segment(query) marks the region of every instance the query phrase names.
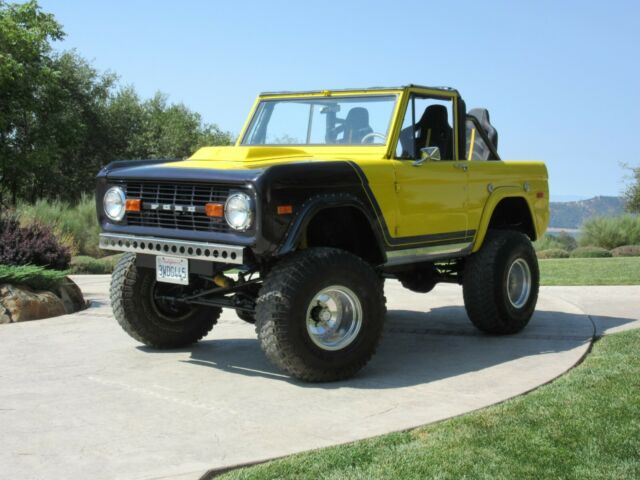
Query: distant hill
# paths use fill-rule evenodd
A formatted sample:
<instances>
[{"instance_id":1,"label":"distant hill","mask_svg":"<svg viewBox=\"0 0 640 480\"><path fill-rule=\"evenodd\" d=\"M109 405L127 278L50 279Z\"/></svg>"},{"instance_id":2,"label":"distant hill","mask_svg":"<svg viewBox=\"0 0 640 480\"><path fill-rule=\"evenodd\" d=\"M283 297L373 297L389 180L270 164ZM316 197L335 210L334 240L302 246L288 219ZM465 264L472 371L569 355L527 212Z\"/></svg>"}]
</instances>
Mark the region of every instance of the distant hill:
<instances>
[{"instance_id":1,"label":"distant hill","mask_svg":"<svg viewBox=\"0 0 640 480\"><path fill-rule=\"evenodd\" d=\"M595 216L601 216L618 215L624 213L624 202L621 197L607 196L597 196L590 199L566 202L551 202L550 205L551 218L549 227L554 228L578 229L585 219Z\"/></svg>"}]
</instances>

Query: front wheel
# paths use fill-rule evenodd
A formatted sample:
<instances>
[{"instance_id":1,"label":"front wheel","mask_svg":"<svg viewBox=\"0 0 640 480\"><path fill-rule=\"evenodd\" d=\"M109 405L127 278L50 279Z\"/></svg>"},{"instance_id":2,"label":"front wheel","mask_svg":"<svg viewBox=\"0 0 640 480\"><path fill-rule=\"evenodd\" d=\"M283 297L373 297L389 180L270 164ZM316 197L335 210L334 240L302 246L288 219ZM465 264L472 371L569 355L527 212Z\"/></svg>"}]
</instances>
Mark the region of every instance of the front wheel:
<instances>
[{"instance_id":1,"label":"front wheel","mask_svg":"<svg viewBox=\"0 0 640 480\"><path fill-rule=\"evenodd\" d=\"M514 334L525 328L534 312L537 301L539 286L539 269L535 251L528 237L519 232L495 230L488 232L481 249L466 260L463 276L463 292L465 307L471 322L482 331L492 334Z\"/></svg>"},{"instance_id":2,"label":"front wheel","mask_svg":"<svg viewBox=\"0 0 640 480\"><path fill-rule=\"evenodd\" d=\"M263 350L271 362L292 376L307 381L334 381L350 377L363 367L373 355L381 337L385 312L385 302L382 280L371 266L358 257L342 250L330 248L310 248L293 254L276 265L266 278L260 292L256 308L256 330Z\"/></svg>"},{"instance_id":3,"label":"front wheel","mask_svg":"<svg viewBox=\"0 0 640 480\"><path fill-rule=\"evenodd\" d=\"M217 321L221 313L221 309L216 307L196 307L172 302L170 298L180 294L186 287L157 282L155 278L155 270L136 267L135 254L128 253L122 257L115 268L112 276L110 292L111 303L115 318L123 329L134 339L152 348L175 348L184 347L196 342L207 335Z\"/></svg>"}]
</instances>

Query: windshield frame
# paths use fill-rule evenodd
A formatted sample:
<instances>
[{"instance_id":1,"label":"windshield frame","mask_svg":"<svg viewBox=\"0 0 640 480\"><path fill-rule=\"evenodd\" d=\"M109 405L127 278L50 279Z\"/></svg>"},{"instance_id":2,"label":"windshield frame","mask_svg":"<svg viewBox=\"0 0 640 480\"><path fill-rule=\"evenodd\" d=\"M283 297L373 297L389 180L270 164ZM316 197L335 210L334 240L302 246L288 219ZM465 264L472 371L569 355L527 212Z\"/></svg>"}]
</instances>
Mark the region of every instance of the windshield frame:
<instances>
[{"instance_id":1,"label":"windshield frame","mask_svg":"<svg viewBox=\"0 0 640 480\"><path fill-rule=\"evenodd\" d=\"M255 102L250 115L235 145L246 147L287 147L310 148L342 148L361 147L381 149L389 146L394 133L394 125L401 101L402 92L397 90L383 90L374 92L342 91L338 93L324 92L301 94L294 94L260 95ZM331 143L249 143L248 138L255 123L259 118L262 105L267 102L280 101L286 101L301 102L333 98L338 99L344 99L373 98L387 97L393 104L386 129L384 143L355 143L351 144Z\"/></svg>"}]
</instances>

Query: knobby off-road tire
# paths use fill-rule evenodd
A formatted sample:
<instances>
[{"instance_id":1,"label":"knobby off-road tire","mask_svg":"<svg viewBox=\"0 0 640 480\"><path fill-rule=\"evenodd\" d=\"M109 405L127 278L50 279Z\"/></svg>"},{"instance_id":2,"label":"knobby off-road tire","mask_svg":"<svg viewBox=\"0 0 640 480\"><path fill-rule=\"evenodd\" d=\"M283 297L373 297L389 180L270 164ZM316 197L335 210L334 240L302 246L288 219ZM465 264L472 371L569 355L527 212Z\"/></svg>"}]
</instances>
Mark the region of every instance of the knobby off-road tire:
<instances>
[{"instance_id":1,"label":"knobby off-road tire","mask_svg":"<svg viewBox=\"0 0 640 480\"><path fill-rule=\"evenodd\" d=\"M488 232L481 249L466 260L463 276L463 294L466 311L472 323L481 330L487 333L500 335L517 333L527 325L535 309L539 287L539 269L536 254L529 238L524 234L513 231L492 230Z\"/></svg>"},{"instance_id":2,"label":"knobby off-road tire","mask_svg":"<svg viewBox=\"0 0 640 480\"><path fill-rule=\"evenodd\" d=\"M110 294L112 308L116 319L122 328L134 339L150 347L162 349L186 347L207 335L217 321L221 312L221 308L183 306L178 308L154 299L154 292L162 291L166 293L182 287L156 282L154 269L136 268L135 254L124 254L117 264L112 276Z\"/></svg>"},{"instance_id":3,"label":"knobby off-road tire","mask_svg":"<svg viewBox=\"0 0 640 480\"><path fill-rule=\"evenodd\" d=\"M344 251L331 248L312 248L294 253L277 264L266 277L260 292L256 309L256 329L261 346L270 361L285 372L301 380L313 382L334 381L351 377L369 361L376 349L381 337L386 309L382 278L363 259ZM322 331L330 332L331 319L342 318L336 333L323 338ZM359 330L350 319L360 318ZM342 312L333 315L332 310Z\"/></svg>"}]
</instances>

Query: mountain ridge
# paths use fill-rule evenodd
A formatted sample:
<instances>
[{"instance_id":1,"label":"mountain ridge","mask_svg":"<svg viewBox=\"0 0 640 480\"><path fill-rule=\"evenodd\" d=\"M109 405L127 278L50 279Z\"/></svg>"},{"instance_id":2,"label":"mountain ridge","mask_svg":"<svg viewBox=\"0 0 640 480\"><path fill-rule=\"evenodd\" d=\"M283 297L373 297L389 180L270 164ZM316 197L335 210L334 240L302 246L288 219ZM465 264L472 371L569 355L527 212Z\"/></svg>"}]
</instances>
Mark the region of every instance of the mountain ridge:
<instances>
[{"instance_id":1,"label":"mountain ridge","mask_svg":"<svg viewBox=\"0 0 640 480\"><path fill-rule=\"evenodd\" d=\"M595 196L585 200L558 202L550 202L550 209L551 215L549 228L558 228L579 229L584 221L589 218L597 216L610 216L624 214L624 201L622 197L614 196Z\"/></svg>"}]
</instances>

